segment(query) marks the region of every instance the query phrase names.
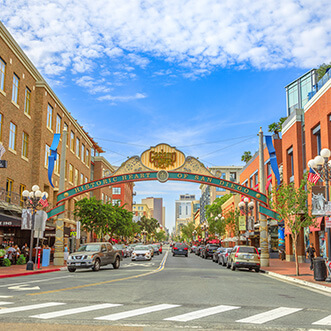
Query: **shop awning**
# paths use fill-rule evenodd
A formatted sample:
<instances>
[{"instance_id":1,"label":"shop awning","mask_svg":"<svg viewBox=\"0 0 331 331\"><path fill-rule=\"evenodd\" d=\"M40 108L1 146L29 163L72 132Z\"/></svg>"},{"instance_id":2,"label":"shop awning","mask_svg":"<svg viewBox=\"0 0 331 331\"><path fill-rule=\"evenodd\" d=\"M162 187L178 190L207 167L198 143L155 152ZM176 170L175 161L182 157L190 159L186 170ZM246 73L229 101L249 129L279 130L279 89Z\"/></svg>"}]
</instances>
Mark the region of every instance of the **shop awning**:
<instances>
[{"instance_id":1,"label":"shop awning","mask_svg":"<svg viewBox=\"0 0 331 331\"><path fill-rule=\"evenodd\" d=\"M0 227L21 227L21 217L8 215L6 214L0 214Z\"/></svg>"},{"instance_id":2,"label":"shop awning","mask_svg":"<svg viewBox=\"0 0 331 331\"><path fill-rule=\"evenodd\" d=\"M323 217L318 217L315 219L315 223L314 225L309 227L310 232L319 231L321 230L321 224L323 220Z\"/></svg>"}]
</instances>

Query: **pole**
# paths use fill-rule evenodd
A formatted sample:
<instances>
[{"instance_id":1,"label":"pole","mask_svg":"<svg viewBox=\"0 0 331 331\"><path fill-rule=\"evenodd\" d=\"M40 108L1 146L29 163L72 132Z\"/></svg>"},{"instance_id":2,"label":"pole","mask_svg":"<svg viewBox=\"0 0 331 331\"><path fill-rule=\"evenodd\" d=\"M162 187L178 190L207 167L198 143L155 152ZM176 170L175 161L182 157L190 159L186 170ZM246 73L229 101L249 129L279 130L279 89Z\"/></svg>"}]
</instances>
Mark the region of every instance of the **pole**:
<instances>
[{"instance_id":1,"label":"pole","mask_svg":"<svg viewBox=\"0 0 331 331\"><path fill-rule=\"evenodd\" d=\"M33 270L33 266L32 255L33 249L34 233L35 215L35 211L33 207L32 210L32 223L31 227L30 242L29 259L26 266L26 270Z\"/></svg>"},{"instance_id":2,"label":"pole","mask_svg":"<svg viewBox=\"0 0 331 331\"><path fill-rule=\"evenodd\" d=\"M326 200L328 204L330 199L329 194L329 176L328 163L326 158L325 161L325 174L326 192ZM327 250L327 255L328 261L327 265L330 266L331 254L331 229L329 228L326 229L328 241ZM329 267L329 272L328 276L325 281L327 282L331 282L331 271Z\"/></svg>"},{"instance_id":3,"label":"pole","mask_svg":"<svg viewBox=\"0 0 331 331\"><path fill-rule=\"evenodd\" d=\"M249 245L249 241L248 237L249 233L248 226L248 202L245 202L245 208L246 224L246 243L247 247Z\"/></svg>"},{"instance_id":4,"label":"pole","mask_svg":"<svg viewBox=\"0 0 331 331\"><path fill-rule=\"evenodd\" d=\"M260 214L260 239L261 257L260 259L261 263L261 267L265 267L269 266L269 262L268 239L268 226L266 217L264 215ZM265 186L264 163L264 159L263 138L263 134L262 127L260 127L259 136L259 176L260 186L259 188L261 193L266 194Z\"/></svg>"},{"instance_id":5,"label":"pole","mask_svg":"<svg viewBox=\"0 0 331 331\"><path fill-rule=\"evenodd\" d=\"M62 266L64 263L63 241L64 223L63 216L59 216L56 221L56 235L55 242L54 261L54 265ZM64 127L62 134L61 158L60 167L59 193L65 191L65 175L66 171L65 166L66 162L66 152L67 132Z\"/></svg>"}]
</instances>

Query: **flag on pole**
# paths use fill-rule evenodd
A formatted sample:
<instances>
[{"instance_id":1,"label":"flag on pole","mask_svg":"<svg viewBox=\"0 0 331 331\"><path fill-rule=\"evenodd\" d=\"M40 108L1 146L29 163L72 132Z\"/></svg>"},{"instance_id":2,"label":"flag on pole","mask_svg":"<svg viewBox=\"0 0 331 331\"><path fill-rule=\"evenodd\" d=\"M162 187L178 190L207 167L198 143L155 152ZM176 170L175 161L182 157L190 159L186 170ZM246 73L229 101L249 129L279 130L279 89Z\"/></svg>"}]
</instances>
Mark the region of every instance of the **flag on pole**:
<instances>
[{"instance_id":1,"label":"flag on pole","mask_svg":"<svg viewBox=\"0 0 331 331\"><path fill-rule=\"evenodd\" d=\"M310 167L309 173L308 176L308 181L315 184L318 182L321 177L321 176Z\"/></svg>"},{"instance_id":2,"label":"flag on pole","mask_svg":"<svg viewBox=\"0 0 331 331\"><path fill-rule=\"evenodd\" d=\"M45 195L39 200L39 204L41 204L44 208L49 206L48 202Z\"/></svg>"}]
</instances>

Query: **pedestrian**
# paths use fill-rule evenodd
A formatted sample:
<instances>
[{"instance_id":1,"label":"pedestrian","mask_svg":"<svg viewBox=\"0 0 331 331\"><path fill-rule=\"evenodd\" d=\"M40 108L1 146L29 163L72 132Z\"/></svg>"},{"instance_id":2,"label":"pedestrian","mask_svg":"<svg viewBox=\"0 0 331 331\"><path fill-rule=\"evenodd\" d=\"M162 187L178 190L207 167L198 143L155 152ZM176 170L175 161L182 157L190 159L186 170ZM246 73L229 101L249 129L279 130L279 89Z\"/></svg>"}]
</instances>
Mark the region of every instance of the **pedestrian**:
<instances>
[{"instance_id":1,"label":"pedestrian","mask_svg":"<svg viewBox=\"0 0 331 331\"><path fill-rule=\"evenodd\" d=\"M308 258L310 259L310 270L313 270L313 260L316 254L315 248L314 247L312 242L306 251L307 257Z\"/></svg>"},{"instance_id":2,"label":"pedestrian","mask_svg":"<svg viewBox=\"0 0 331 331\"><path fill-rule=\"evenodd\" d=\"M25 258L27 258L29 253L29 249L27 243L26 243L22 246L21 251L21 252Z\"/></svg>"},{"instance_id":3,"label":"pedestrian","mask_svg":"<svg viewBox=\"0 0 331 331\"><path fill-rule=\"evenodd\" d=\"M16 251L13 244L11 244L9 248L7 250L7 254L8 258L11 262L13 265L16 261Z\"/></svg>"},{"instance_id":4,"label":"pedestrian","mask_svg":"<svg viewBox=\"0 0 331 331\"><path fill-rule=\"evenodd\" d=\"M66 243L64 246L64 262L66 266L67 262L69 253L69 251Z\"/></svg>"}]
</instances>

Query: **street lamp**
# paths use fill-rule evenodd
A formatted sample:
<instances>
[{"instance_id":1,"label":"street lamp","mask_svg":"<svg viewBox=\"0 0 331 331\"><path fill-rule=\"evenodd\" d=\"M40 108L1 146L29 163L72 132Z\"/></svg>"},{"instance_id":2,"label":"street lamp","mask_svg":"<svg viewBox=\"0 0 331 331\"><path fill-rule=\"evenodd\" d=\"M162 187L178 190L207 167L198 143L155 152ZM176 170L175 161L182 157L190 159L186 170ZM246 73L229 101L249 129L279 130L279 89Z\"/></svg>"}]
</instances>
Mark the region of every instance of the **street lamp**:
<instances>
[{"instance_id":1,"label":"street lamp","mask_svg":"<svg viewBox=\"0 0 331 331\"><path fill-rule=\"evenodd\" d=\"M245 214L246 218L246 245L248 245L248 216L249 212L251 212L254 208L254 203L253 201L249 202L249 198L245 197L244 200L244 201L239 202L238 206L241 211Z\"/></svg>"},{"instance_id":2,"label":"street lamp","mask_svg":"<svg viewBox=\"0 0 331 331\"><path fill-rule=\"evenodd\" d=\"M331 178L331 160L328 159L331 155L331 151L327 148L325 148L320 151L320 155L318 155L313 159L308 162L308 168L312 168L320 175L322 179L325 183L326 189L326 204L328 204L330 200L329 189L329 182ZM327 251L327 255L328 261L327 265L330 266L331 260L331 231L330 227L326 228L328 240ZM329 274L327 278L326 277L326 282L331 282L331 271L329 268Z\"/></svg>"},{"instance_id":3,"label":"street lamp","mask_svg":"<svg viewBox=\"0 0 331 331\"><path fill-rule=\"evenodd\" d=\"M197 232L195 229L192 233L193 241L195 241Z\"/></svg>"},{"instance_id":4,"label":"street lamp","mask_svg":"<svg viewBox=\"0 0 331 331\"><path fill-rule=\"evenodd\" d=\"M31 233L30 237L30 241L29 260L26 266L26 270L33 270L32 252L33 250L33 237L35 222L35 216L37 209L37 207L44 207L40 203L41 198L43 197L48 198L48 193L46 192L41 192L38 185L33 185L32 187L32 191L25 190L22 192L22 196L25 203L27 209L31 209L32 217Z\"/></svg>"}]
</instances>

